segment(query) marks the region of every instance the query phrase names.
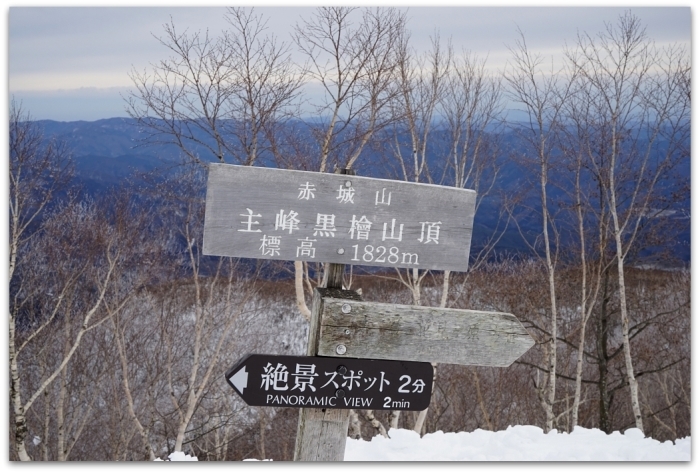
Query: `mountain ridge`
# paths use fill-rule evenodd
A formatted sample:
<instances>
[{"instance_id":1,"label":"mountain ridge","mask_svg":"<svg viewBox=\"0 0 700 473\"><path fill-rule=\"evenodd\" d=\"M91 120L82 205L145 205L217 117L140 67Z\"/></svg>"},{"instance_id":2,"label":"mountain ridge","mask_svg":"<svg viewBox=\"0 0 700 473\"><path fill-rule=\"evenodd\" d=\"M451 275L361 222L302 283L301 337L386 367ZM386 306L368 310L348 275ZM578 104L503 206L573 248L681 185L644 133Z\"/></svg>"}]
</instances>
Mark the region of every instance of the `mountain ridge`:
<instances>
[{"instance_id":1,"label":"mountain ridge","mask_svg":"<svg viewBox=\"0 0 700 473\"><path fill-rule=\"evenodd\" d=\"M43 130L46 139L56 138L65 141L71 150L75 164L75 183L82 187L86 193L94 195L101 194L111 188L129 186L142 187L150 183L143 178L147 174L161 178L167 178L183 160L181 150L175 144L149 144L144 141L145 133L133 118L114 117L93 121L79 121L63 122L51 120L42 120L34 122ZM518 137L511 131L503 134L505 150L501 156L502 166L495 192L485 198L475 218L472 254L479 250L497 225L501 195L507 194L509 189L521 190L526 186L527 174L525 170L507 158L508 154L519 150ZM521 230L532 239L539 233L541 224L536 218L529 218L520 223L520 231L512 225L507 229L496 251L500 253L517 254L527 254L528 248L520 235ZM368 149L359 168L366 177L392 178L388 169L376 150ZM690 233L689 225L687 231L683 231L674 251L683 261L690 261ZM525 203L534 207L538 206L538 197L533 193ZM562 197L564 190L552 187L552 196ZM261 158L260 163L263 167L274 167L275 163ZM431 166L438 167L438 156L429 156ZM212 155L209 159L203 154L203 161L216 162ZM687 161L688 181L690 163ZM679 172L686 172L684 167Z\"/></svg>"}]
</instances>

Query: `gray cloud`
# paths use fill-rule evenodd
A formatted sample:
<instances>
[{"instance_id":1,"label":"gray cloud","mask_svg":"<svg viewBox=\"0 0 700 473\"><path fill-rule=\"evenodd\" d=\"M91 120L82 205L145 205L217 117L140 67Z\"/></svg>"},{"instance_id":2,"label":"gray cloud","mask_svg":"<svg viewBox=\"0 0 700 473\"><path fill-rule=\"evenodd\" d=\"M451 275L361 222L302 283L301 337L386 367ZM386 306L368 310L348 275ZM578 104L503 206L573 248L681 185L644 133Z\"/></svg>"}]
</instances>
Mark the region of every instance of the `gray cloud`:
<instances>
[{"instance_id":1,"label":"gray cloud","mask_svg":"<svg viewBox=\"0 0 700 473\"><path fill-rule=\"evenodd\" d=\"M97 109L100 101L80 88L126 87L130 85L128 74L132 66L142 70L169 53L151 34L161 34L163 24L172 18L178 29L201 30L209 29L212 34L218 34L225 26L223 7L129 7L119 8L97 7L12 7L9 16L9 91L19 97L49 97L51 90L61 89L72 90L71 97L83 97ZM604 28L604 22L614 22L626 8L579 7L410 7L408 13L413 45L419 50L428 49L430 36L438 29L443 40L451 37L456 50L467 49L481 55L488 54L492 66L501 67L508 56L506 46L516 40L518 27L523 31L530 47L545 54L557 54L566 42L573 44L577 31L598 32ZM647 26L648 35L660 43L681 42L690 45L691 17L690 7L643 7L631 9ZM269 31L288 43L294 23L312 12L312 8L284 7L262 7L257 10L268 18ZM101 91L107 105L103 113L113 113L117 95L113 89ZM76 108L75 119L85 115L85 107ZM56 103L69 108L71 101L57 99ZM67 109L60 116L72 116Z\"/></svg>"}]
</instances>

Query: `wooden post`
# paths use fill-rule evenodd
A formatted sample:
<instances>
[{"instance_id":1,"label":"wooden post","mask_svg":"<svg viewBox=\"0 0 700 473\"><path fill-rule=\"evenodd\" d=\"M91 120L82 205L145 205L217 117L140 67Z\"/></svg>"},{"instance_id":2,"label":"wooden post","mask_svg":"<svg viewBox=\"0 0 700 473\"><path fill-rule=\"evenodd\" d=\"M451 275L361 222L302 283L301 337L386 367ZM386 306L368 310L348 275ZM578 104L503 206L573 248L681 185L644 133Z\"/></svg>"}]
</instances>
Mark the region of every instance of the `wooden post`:
<instances>
[{"instance_id":1,"label":"wooden post","mask_svg":"<svg viewBox=\"0 0 700 473\"><path fill-rule=\"evenodd\" d=\"M294 461L343 461L349 421L349 411L344 409L302 408L300 412L295 446ZM330 297L357 300L361 300L360 296L354 291L345 291L342 287L345 264L325 263L324 277L320 287L314 290L306 356L316 356L318 352L319 335L323 310L323 297ZM350 169L341 169L340 174L355 175L354 171Z\"/></svg>"}]
</instances>

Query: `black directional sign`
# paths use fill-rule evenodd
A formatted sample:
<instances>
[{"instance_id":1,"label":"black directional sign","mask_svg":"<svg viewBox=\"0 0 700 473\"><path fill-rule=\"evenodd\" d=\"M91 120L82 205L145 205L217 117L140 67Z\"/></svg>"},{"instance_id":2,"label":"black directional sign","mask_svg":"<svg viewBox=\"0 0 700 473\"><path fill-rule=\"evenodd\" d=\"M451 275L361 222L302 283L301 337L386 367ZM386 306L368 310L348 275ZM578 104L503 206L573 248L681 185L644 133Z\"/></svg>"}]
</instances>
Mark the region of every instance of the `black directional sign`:
<instances>
[{"instance_id":1,"label":"black directional sign","mask_svg":"<svg viewBox=\"0 0 700 473\"><path fill-rule=\"evenodd\" d=\"M379 410L423 410L429 406L432 389L433 369L431 363L364 359L345 359L318 357L299 357L255 354L245 358L226 373L226 380L249 406L303 407L347 409L356 408Z\"/></svg>"}]
</instances>

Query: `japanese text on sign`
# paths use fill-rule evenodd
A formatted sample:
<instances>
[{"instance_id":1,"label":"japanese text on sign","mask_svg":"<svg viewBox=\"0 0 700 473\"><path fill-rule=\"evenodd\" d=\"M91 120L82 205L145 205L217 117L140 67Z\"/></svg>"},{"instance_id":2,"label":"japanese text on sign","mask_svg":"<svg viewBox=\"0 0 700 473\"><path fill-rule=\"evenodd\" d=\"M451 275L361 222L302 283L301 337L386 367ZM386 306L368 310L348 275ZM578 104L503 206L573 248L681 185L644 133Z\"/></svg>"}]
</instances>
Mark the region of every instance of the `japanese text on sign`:
<instances>
[{"instance_id":1,"label":"japanese text on sign","mask_svg":"<svg viewBox=\"0 0 700 473\"><path fill-rule=\"evenodd\" d=\"M474 191L354 176L244 167L217 164L210 167L205 224L205 254L372 265L380 266L466 270L473 220Z\"/></svg>"},{"instance_id":2,"label":"japanese text on sign","mask_svg":"<svg viewBox=\"0 0 700 473\"><path fill-rule=\"evenodd\" d=\"M339 360L331 358L278 356L274 355L252 355L227 373L227 380L250 405L303 407L314 406L341 408L363 407L377 409L421 410L429 405L432 386L432 366L428 363L417 363L381 360Z\"/></svg>"}]
</instances>

